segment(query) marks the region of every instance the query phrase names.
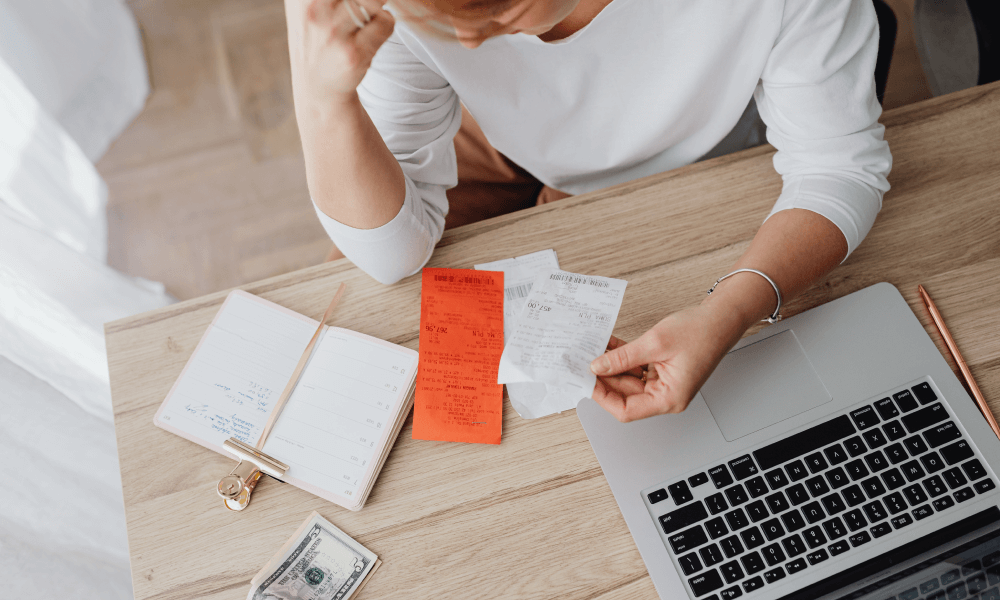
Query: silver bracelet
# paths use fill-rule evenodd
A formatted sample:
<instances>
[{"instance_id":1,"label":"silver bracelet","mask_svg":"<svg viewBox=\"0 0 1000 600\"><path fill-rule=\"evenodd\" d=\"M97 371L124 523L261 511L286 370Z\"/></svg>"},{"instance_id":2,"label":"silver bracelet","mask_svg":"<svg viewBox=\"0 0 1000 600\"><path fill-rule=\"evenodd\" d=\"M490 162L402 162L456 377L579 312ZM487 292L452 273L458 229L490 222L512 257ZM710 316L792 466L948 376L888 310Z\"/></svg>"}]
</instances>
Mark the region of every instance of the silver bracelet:
<instances>
[{"instance_id":1,"label":"silver bracelet","mask_svg":"<svg viewBox=\"0 0 1000 600\"><path fill-rule=\"evenodd\" d=\"M718 279L708 292L708 296L712 294L718 284L722 281L740 272L748 272L758 274L769 282L776 293L777 299L777 305L771 316L761 320L772 324L779 321L783 318L779 313L782 303L782 297L779 288L772 279L762 272L754 269L745 268L734 271Z\"/></svg>"}]
</instances>

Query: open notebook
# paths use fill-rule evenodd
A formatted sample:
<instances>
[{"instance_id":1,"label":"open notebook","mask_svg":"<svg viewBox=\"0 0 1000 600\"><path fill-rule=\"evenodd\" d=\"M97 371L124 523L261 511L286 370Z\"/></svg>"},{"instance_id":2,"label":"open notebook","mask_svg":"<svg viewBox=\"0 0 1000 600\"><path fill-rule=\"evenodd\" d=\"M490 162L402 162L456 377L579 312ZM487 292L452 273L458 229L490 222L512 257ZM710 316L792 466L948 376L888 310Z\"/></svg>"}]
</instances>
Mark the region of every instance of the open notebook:
<instances>
[{"instance_id":1,"label":"open notebook","mask_svg":"<svg viewBox=\"0 0 1000 600\"><path fill-rule=\"evenodd\" d=\"M263 447L264 452L289 466L284 481L351 510L361 509L412 405L418 352L346 329L325 327L296 387ZM319 322L246 292L237 290L230 293L153 419L155 425L229 457L221 444L232 436L253 447Z\"/></svg>"}]
</instances>

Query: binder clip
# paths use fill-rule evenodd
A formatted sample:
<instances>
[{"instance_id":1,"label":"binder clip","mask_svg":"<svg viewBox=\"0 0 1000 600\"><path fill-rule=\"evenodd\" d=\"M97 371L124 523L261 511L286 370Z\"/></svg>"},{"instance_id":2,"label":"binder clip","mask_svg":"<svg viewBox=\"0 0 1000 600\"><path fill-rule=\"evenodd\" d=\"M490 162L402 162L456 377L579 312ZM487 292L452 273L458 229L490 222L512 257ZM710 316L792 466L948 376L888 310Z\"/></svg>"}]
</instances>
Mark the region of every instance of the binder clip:
<instances>
[{"instance_id":1,"label":"binder clip","mask_svg":"<svg viewBox=\"0 0 1000 600\"><path fill-rule=\"evenodd\" d=\"M259 450L246 444L235 438L230 438L223 443L224 447L235 455L240 461L230 474L221 479L217 489L218 493L224 500L225 505L229 510L240 511L246 508L250 501L250 497L259 479L265 474L280 480L288 469L287 465L276 460Z\"/></svg>"}]
</instances>

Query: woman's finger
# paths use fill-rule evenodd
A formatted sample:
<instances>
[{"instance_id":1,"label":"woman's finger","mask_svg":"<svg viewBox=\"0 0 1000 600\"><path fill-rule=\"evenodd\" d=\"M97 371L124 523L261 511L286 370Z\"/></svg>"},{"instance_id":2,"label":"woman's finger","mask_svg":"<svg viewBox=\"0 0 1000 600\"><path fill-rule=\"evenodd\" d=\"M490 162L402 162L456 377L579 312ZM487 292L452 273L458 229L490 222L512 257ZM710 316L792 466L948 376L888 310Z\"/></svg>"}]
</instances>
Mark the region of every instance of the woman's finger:
<instances>
[{"instance_id":1,"label":"woman's finger","mask_svg":"<svg viewBox=\"0 0 1000 600\"><path fill-rule=\"evenodd\" d=\"M357 31L354 35L355 42L364 50L369 59L373 57L377 51L393 32L395 21L392 15L386 11L380 9L379 12L373 15L371 21L362 29Z\"/></svg>"}]
</instances>

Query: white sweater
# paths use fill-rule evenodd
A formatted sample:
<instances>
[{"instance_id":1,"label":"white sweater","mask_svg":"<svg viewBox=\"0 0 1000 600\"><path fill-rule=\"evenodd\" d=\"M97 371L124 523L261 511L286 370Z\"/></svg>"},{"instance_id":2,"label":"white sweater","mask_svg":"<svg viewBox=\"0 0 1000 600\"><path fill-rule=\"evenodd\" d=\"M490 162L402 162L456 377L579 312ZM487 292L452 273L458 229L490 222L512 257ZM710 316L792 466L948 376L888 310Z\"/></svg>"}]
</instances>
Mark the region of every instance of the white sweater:
<instances>
[{"instance_id":1,"label":"white sweater","mask_svg":"<svg viewBox=\"0 0 1000 600\"><path fill-rule=\"evenodd\" d=\"M564 40L548 44L525 33L492 38L475 50L426 36L398 21L395 33L379 51L359 90L361 101L402 168L406 182L405 202L397 217L382 227L366 230L349 227L316 210L328 234L346 256L381 283L392 283L421 269L441 237L448 206L445 190L457 184L453 138L461 123L460 98L494 147L549 186L575 195L689 164L708 153L734 128L752 96L767 127L767 140L778 149L772 162L785 183L773 211L800 207L824 215L841 229L852 252L869 231L880 208L892 160L883 133L873 79L878 43L877 19L870 0L614 0L588 26Z\"/></svg>"}]
</instances>

